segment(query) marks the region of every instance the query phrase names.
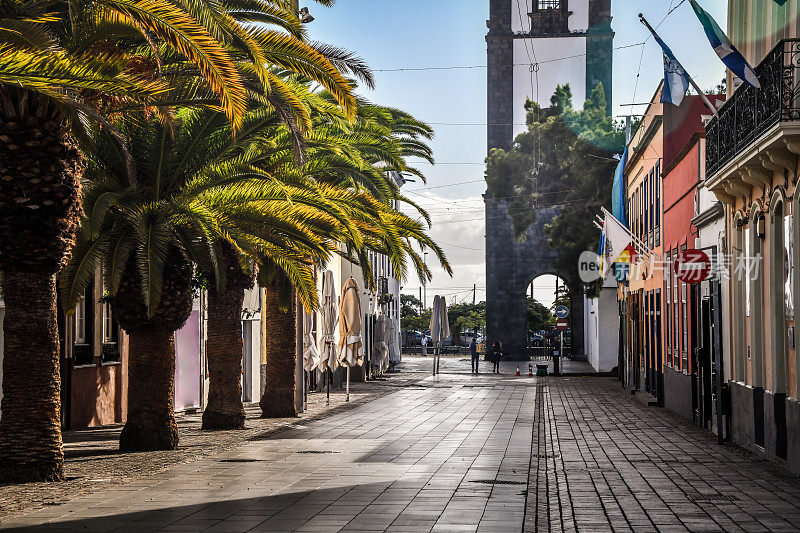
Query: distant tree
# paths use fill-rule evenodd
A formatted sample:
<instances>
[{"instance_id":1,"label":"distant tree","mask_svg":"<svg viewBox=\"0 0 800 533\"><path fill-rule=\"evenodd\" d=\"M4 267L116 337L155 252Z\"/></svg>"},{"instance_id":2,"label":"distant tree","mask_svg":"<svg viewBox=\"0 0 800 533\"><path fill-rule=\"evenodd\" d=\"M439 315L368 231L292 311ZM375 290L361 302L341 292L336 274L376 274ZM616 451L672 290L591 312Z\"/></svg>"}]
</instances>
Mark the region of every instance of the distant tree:
<instances>
[{"instance_id":1,"label":"distant tree","mask_svg":"<svg viewBox=\"0 0 800 533\"><path fill-rule=\"evenodd\" d=\"M624 128L606 114L606 101L602 84L598 84L586 100L582 110L572 109L572 94L568 85L558 86L548 108L541 108L536 102L526 101L528 131L517 136L510 150L494 149L487 160L486 180L489 192L493 197L507 199L515 233L520 240L535 221L537 207L561 206L561 212L545 229L550 247L561 252L555 267L562 273L570 294L582 294L583 284L578 275L577 263L580 253L586 250L597 250L600 233L591 222L595 214L599 214L603 206L610 209L613 178L618 159L613 157L623 151L625 144ZM598 292L601 284L597 283L587 288L590 295Z\"/></svg>"},{"instance_id":2,"label":"distant tree","mask_svg":"<svg viewBox=\"0 0 800 533\"><path fill-rule=\"evenodd\" d=\"M414 329L418 329L420 321L420 311L422 307L422 302L417 298L412 295L400 295L400 300L401 306L400 310L401 320L401 328L405 330Z\"/></svg>"},{"instance_id":3,"label":"distant tree","mask_svg":"<svg viewBox=\"0 0 800 533\"><path fill-rule=\"evenodd\" d=\"M453 337L453 344L461 345L461 332L467 330L473 331L481 329L485 327L485 316L486 306L485 302L480 302L476 304L468 303L456 304L448 308L448 316Z\"/></svg>"},{"instance_id":4,"label":"distant tree","mask_svg":"<svg viewBox=\"0 0 800 533\"><path fill-rule=\"evenodd\" d=\"M537 332L546 329L553 321L553 316L548 308L533 298L527 297L527 327L529 332Z\"/></svg>"}]
</instances>

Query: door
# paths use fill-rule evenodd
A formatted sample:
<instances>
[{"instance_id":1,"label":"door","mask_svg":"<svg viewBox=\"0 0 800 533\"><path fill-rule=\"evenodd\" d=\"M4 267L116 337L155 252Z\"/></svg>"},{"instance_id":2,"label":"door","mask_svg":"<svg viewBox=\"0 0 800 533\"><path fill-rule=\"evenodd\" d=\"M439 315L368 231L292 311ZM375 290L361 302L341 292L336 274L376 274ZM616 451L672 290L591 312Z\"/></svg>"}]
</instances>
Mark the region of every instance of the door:
<instances>
[{"instance_id":1,"label":"door","mask_svg":"<svg viewBox=\"0 0 800 533\"><path fill-rule=\"evenodd\" d=\"M253 380L251 359L253 354L253 329L254 323L249 320L242 320L243 340L242 380L242 401L246 403L253 401L252 396L252 390Z\"/></svg>"},{"instance_id":2,"label":"door","mask_svg":"<svg viewBox=\"0 0 800 533\"><path fill-rule=\"evenodd\" d=\"M701 339L700 314L701 314L698 285L693 284L689 286L689 331L688 337L691 343L689 349L691 384L692 382L693 415L695 423L702 425L703 418L702 407L702 384L699 378L699 347L701 343Z\"/></svg>"},{"instance_id":3,"label":"door","mask_svg":"<svg viewBox=\"0 0 800 533\"><path fill-rule=\"evenodd\" d=\"M713 393L712 370L712 352L713 348L712 337L713 332L712 327L712 311L710 298L703 298L701 305L701 319L702 323L699 356L699 365L702 393L702 426L711 430L712 424L712 407Z\"/></svg>"},{"instance_id":4,"label":"door","mask_svg":"<svg viewBox=\"0 0 800 533\"><path fill-rule=\"evenodd\" d=\"M651 315L650 302L650 292L644 292L644 332L644 347L643 345L644 369L645 389L647 392L651 392L651 381L650 377L651 357L650 357L652 341Z\"/></svg>"},{"instance_id":5,"label":"door","mask_svg":"<svg viewBox=\"0 0 800 533\"><path fill-rule=\"evenodd\" d=\"M662 345L663 341L662 337L661 294L661 290L656 290L654 298L654 316L655 338L654 355L655 353L655 366L653 371L655 392L654 395L658 399L659 405L663 405L664 401L663 384L663 350Z\"/></svg>"}]
</instances>

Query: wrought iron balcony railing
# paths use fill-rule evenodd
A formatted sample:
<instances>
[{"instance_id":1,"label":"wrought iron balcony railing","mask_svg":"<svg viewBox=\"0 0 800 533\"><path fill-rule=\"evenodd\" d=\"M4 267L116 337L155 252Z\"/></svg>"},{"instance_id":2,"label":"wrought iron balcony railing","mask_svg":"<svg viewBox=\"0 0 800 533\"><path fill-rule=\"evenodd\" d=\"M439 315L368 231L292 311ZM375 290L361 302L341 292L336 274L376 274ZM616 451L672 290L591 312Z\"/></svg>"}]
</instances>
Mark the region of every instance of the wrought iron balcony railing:
<instances>
[{"instance_id":1,"label":"wrought iron balcony railing","mask_svg":"<svg viewBox=\"0 0 800 533\"><path fill-rule=\"evenodd\" d=\"M761 85L760 89L747 85L740 86L733 95L718 111L718 117L713 118L706 127L706 175L711 177L777 123L800 120L800 100L798 92L800 88L800 39L786 39L779 42L755 68Z\"/></svg>"}]
</instances>

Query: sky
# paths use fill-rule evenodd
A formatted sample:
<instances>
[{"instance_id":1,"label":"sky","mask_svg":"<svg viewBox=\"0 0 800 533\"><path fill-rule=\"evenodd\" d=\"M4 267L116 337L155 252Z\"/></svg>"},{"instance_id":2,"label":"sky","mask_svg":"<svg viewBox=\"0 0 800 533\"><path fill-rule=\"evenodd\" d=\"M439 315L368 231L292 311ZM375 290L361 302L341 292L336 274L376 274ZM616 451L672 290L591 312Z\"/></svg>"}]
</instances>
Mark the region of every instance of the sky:
<instances>
[{"instance_id":1,"label":"sky","mask_svg":"<svg viewBox=\"0 0 800 533\"><path fill-rule=\"evenodd\" d=\"M477 301L485 300L483 182L486 147L486 40L489 0L338 0L332 9L301 0L301 5L307 5L316 19L307 27L310 38L349 49L359 54L375 72L377 88L360 92L376 103L398 107L431 124L437 134L432 142L436 165L420 164L428 183L408 183L403 191L429 210L434 222L430 234L443 247L455 272L452 278L432 263L433 280L427 284L428 306L436 293L447 296L448 302L472 299L472 285L477 286ZM621 106L649 101L664 73L661 51L637 17L642 12L663 38L701 89L714 87L724 76L724 69L707 40L688 0L612 0L612 27L616 33L614 42L612 110L615 116L643 112L644 106ZM534 296L547 305L552 304L555 277L544 276L534 281ZM725 30L727 0L698 0ZM402 292L418 295L419 279L406 280ZM524 11L526 0L519 0Z\"/></svg>"}]
</instances>

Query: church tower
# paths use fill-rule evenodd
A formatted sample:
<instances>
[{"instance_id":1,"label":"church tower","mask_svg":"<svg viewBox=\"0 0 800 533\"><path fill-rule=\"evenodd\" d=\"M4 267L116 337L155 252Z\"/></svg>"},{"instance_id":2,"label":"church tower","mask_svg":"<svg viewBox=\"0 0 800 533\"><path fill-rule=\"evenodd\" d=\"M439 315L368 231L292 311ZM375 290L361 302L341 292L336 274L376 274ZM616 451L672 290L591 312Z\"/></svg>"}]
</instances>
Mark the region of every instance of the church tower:
<instances>
[{"instance_id":1,"label":"church tower","mask_svg":"<svg viewBox=\"0 0 800 533\"><path fill-rule=\"evenodd\" d=\"M570 84L574 107L579 108L598 83L603 83L609 112L611 108L613 32L611 28L611 0L490 0L490 18L487 22L488 100L487 132L488 148L508 148L516 135L526 130L525 100L530 98L546 108L557 85ZM537 210L537 222L529 228L523 241L514 235L506 199L492 197L488 192L484 195L486 214L486 318L488 342L501 341L510 359L522 360L527 359L527 286L541 274L560 274L557 265L559 253L548 246L544 227L561 212L557 206ZM571 300L572 353L576 359L584 355L583 325L585 304L580 297Z\"/></svg>"},{"instance_id":2,"label":"church tower","mask_svg":"<svg viewBox=\"0 0 800 533\"><path fill-rule=\"evenodd\" d=\"M490 18L487 22L488 82L488 148L508 147L516 134L524 131L525 115L524 104L527 97L546 107L557 85L569 84L573 95L573 103L576 108L582 106L584 100L599 83L603 83L609 114L611 109L613 34L611 27L611 0L490 0Z\"/></svg>"}]
</instances>

